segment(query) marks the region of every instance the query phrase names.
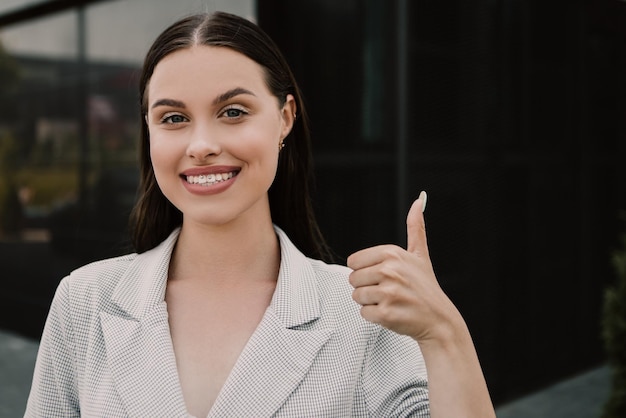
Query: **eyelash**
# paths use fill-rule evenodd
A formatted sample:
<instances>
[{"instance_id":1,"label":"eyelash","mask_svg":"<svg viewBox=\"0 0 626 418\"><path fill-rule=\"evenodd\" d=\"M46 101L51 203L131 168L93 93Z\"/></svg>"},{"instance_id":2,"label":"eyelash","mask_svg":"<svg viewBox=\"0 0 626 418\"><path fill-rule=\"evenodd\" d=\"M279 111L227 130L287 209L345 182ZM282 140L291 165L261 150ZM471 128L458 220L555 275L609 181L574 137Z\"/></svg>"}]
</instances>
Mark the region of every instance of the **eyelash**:
<instances>
[{"instance_id":1,"label":"eyelash","mask_svg":"<svg viewBox=\"0 0 626 418\"><path fill-rule=\"evenodd\" d=\"M238 120L242 118L244 116L249 114L245 109L239 106L231 105L226 108L220 113L220 116L226 117L227 119L234 120ZM237 116L228 116L228 113L234 111L238 112Z\"/></svg>"},{"instance_id":2,"label":"eyelash","mask_svg":"<svg viewBox=\"0 0 626 418\"><path fill-rule=\"evenodd\" d=\"M163 116L160 120L160 123L164 124L168 124L171 125L183 123L188 121L188 120L185 116L178 114L174 113L176 114L167 114ZM173 117L178 117L182 119L181 121L175 122L170 119L175 118Z\"/></svg>"},{"instance_id":3,"label":"eyelash","mask_svg":"<svg viewBox=\"0 0 626 418\"><path fill-rule=\"evenodd\" d=\"M235 105L231 105L220 112L220 117L224 117L232 121L236 121L249 114L244 108ZM190 120L186 117L177 113L166 113L160 120L161 124L171 125L175 125L187 122ZM228 112L237 112L237 115L228 116ZM171 120L174 118L180 118L180 120L176 121Z\"/></svg>"}]
</instances>

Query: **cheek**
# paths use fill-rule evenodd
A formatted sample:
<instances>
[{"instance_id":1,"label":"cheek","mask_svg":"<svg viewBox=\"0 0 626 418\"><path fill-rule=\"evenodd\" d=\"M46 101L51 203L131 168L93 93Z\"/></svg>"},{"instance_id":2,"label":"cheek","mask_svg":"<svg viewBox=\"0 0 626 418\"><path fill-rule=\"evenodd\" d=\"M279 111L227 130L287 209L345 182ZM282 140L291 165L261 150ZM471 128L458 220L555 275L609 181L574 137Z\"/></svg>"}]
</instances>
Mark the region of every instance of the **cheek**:
<instances>
[{"instance_id":1,"label":"cheek","mask_svg":"<svg viewBox=\"0 0 626 418\"><path fill-rule=\"evenodd\" d=\"M157 173L163 165L162 156L165 154L162 149L157 142L151 139L150 144L150 158L153 166L153 170Z\"/></svg>"},{"instance_id":2,"label":"cheek","mask_svg":"<svg viewBox=\"0 0 626 418\"><path fill-rule=\"evenodd\" d=\"M176 151L172 145L172 141L164 141L157 137L150 137L150 157L153 169L157 182L161 186L167 177L166 174L171 171L176 164Z\"/></svg>"},{"instance_id":3,"label":"cheek","mask_svg":"<svg viewBox=\"0 0 626 418\"><path fill-rule=\"evenodd\" d=\"M163 163L160 157L159 149L151 146L150 155L151 161L154 175L157 183L162 190L163 188L163 180L164 176L162 174L164 170Z\"/></svg>"},{"instance_id":4,"label":"cheek","mask_svg":"<svg viewBox=\"0 0 626 418\"><path fill-rule=\"evenodd\" d=\"M161 163L165 163L168 161L173 161L180 151L181 153L181 146L182 142L177 138L175 136L160 132L155 133L157 134L150 134L150 154L153 161L157 160Z\"/></svg>"},{"instance_id":5,"label":"cheek","mask_svg":"<svg viewBox=\"0 0 626 418\"><path fill-rule=\"evenodd\" d=\"M278 136L275 135L275 129L271 129L272 127L258 125L254 126L250 125L240 130L234 135L230 134L228 149L233 156L254 165L275 165L278 159Z\"/></svg>"}]
</instances>

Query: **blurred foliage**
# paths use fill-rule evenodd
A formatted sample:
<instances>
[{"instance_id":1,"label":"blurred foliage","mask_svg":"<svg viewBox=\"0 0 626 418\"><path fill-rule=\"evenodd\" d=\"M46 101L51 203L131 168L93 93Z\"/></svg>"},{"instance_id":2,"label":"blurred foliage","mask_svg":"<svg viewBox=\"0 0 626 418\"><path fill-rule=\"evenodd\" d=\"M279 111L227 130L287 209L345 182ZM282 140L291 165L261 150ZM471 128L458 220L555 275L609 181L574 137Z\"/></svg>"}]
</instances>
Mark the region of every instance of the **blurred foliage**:
<instances>
[{"instance_id":1,"label":"blurred foliage","mask_svg":"<svg viewBox=\"0 0 626 418\"><path fill-rule=\"evenodd\" d=\"M605 291L602 331L609 363L612 374L612 390L603 412L602 418L621 418L626 417L626 231L621 234L621 247L612 254L612 261L617 277L616 283ZM626 225L626 213L623 217Z\"/></svg>"},{"instance_id":2,"label":"blurred foliage","mask_svg":"<svg viewBox=\"0 0 626 418\"><path fill-rule=\"evenodd\" d=\"M30 156L25 159L19 144L11 134L6 131L0 133L0 231L17 227L22 211L19 196L20 191L25 191L28 196L28 205L50 208L55 205L64 203L75 198L78 182L75 164L64 164L58 161L60 155L72 161L76 159L76 138L72 137L68 140L55 142L55 138L47 138L39 143L35 144ZM3 107L10 106L12 95L18 86L20 78L20 68L17 62L4 48L0 39L0 101ZM54 146L57 142L64 145L63 149Z\"/></svg>"},{"instance_id":3,"label":"blurred foliage","mask_svg":"<svg viewBox=\"0 0 626 418\"><path fill-rule=\"evenodd\" d=\"M71 164L63 167L37 168L31 167L20 170L16 175L17 182L22 187L28 189L31 196L29 203L30 205L50 208L52 206L67 202L75 199L78 187L77 168Z\"/></svg>"},{"instance_id":4,"label":"blurred foliage","mask_svg":"<svg viewBox=\"0 0 626 418\"><path fill-rule=\"evenodd\" d=\"M34 143L28 158L28 164L32 167L52 167L60 165L66 166L69 161L73 162L79 160L79 149L78 138L74 135L66 135L56 138L49 137Z\"/></svg>"}]
</instances>

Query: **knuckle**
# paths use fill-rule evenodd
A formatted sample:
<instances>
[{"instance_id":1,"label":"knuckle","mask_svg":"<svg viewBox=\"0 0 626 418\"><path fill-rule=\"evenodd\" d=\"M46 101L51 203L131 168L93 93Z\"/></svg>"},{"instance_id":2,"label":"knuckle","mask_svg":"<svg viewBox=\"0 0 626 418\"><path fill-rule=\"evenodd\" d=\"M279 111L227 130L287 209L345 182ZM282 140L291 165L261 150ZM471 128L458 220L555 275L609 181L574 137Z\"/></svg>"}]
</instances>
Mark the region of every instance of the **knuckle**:
<instances>
[{"instance_id":1,"label":"knuckle","mask_svg":"<svg viewBox=\"0 0 626 418\"><path fill-rule=\"evenodd\" d=\"M399 300L401 293L397 286L388 284L384 286L382 286L381 291L387 303L393 303Z\"/></svg>"},{"instance_id":2,"label":"knuckle","mask_svg":"<svg viewBox=\"0 0 626 418\"><path fill-rule=\"evenodd\" d=\"M395 281L399 279L399 275L394 262L388 260L380 264L379 270L379 274L387 280Z\"/></svg>"},{"instance_id":3,"label":"knuckle","mask_svg":"<svg viewBox=\"0 0 626 418\"><path fill-rule=\"evenodd\" d=\"M397 309L389 309L385 318L386 323L391 327L395 327L396 326L402 322L402 315L401 310Z\"/></svg>"},{"instance_id":4,"label":"knuckle","mask_svg":"<svg viewBox=\"0 0 626 418\"><path fill-rule=\"evenodd\" d=\"M383 250L383 254L385 259L399 259L401 258L401 254L403 250L399 247L394 245L387 245L389 246L385 246Z\"/></svg>"},{"instance_id":5,"label":"knuckle","mask_svg":"<svg viewBox=\"0 0 626 418\"><path fill-rule=\"evenodd\" d=\"M346 260L346 266L350 268L354 269L355 262L356 258L355 254L351 254Z\"/></svg>"},{"instance_id":6,"label":"knuckle","mask_svg":"<svg viewBox=\"0 0 626 418\"><path fill-rule=\"evenodd\" d=\"M357 282L356 273L355 271L354 271L349 274L348 279L349 284L353 286L354 287Z\"/></svg>"},{"instance_id":7,"label":"knuckle","mask_svg":"<svg viewBox=\"0 0 626 418\"><path fill-rule=\"evenodd\" d=\"M393 324L395 320L396 315L395 310L391 305L387 304L379 305L378 313L379 317L379 323L386 325Z\"/></svg>"}]
</instances>

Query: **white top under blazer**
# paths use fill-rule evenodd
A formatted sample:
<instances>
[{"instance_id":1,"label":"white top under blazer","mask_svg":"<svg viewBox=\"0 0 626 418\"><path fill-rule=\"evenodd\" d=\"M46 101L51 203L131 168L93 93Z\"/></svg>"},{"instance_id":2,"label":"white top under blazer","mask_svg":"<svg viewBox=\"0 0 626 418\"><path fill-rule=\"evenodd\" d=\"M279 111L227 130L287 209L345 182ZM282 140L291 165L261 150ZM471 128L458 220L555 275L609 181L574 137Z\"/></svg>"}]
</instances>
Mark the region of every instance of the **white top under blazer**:
<instances>
[{"instance_id":1,"label":"white top under blazer","mask_svg":"<svg viewBox=\"0 0 626 418\"><path fill-rule=\"evenodd\" d=\"M275 227L281 250L281 262L275 293L261 321L244 348L209 413L208 417L430 417L425 364L417 342L366 321L360 316L359 307L351 298L352 289L348 281L349 268L306 258L290 241L284 232ZM165 296L170 258L179 234L178 228L162 243L150 251L99 261L77 269L61 281L54 297L42 336L25 417L189 417L181 390L170 332Z\"/></svg>"}]
</instances>

